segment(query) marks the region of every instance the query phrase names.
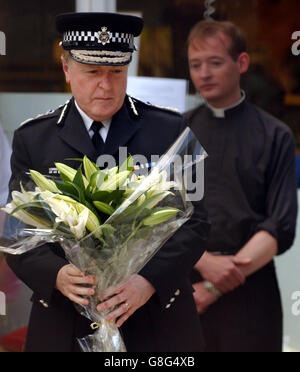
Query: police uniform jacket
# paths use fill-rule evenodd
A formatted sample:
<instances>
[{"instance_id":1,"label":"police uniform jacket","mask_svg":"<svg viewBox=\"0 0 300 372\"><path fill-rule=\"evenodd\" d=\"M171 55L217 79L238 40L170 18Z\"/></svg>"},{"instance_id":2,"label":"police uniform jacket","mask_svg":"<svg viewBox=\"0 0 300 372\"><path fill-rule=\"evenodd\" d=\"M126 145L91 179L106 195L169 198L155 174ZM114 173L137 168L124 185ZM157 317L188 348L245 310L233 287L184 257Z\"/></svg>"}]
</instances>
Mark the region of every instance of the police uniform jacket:
<instances>
[{"instance_id":1,"label":"police uniform jacket","mask_svg":"<svg viewBox=\"0 0 300 372\"><path fill-rule=\"evenodd\" d=\"M148 263L140 273L156 287L156 292L147 303L132 315L121 328L124 340L128 351L202 351L202 335L201 328L193 300L192 287L188 279L188 274L203 252L201 241L207 234L209 227L201 202L193 216L164 246ZM56 278L59 270L68 263L60 246L56 244L48 244L18 257L8 255L7 260L10 266L20 279L26 283L33 291L33 302L26 347L26 351L72 351L77 350L76 338L91 334L90 322L76 311L72 302L55 289ZM78 159L86 155L96 163L97 155L87 131L72 98L69 103L52 112L29 121L16 130L13 143L11 191L15 188L16 181L23 172L33 169L45 174L51 173L55 162L65 162L67 158ZM142 154L150 161L151 154L162 155L177 138L185 127L183 119L179 114L151 106L126 96L123 107L113 117L103 153L117 156L119 147L126 146L129 154ZM72 167L78 167L79 163L74 160L68 163Z\"/></svg>"}]
</instances>

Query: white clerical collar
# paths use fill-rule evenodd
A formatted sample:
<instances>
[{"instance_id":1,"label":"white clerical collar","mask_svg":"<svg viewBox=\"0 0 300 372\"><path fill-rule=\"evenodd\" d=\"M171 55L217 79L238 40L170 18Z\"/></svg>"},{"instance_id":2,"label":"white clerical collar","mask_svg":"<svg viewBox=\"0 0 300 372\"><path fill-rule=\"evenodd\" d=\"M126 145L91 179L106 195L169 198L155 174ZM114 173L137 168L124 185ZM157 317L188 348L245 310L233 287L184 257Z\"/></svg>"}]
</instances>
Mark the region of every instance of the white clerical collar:
<instances>
[{"instance_id":1,"label":"white clerical collar","mask_svg":"<svg viewBox=\"0 0 300 372\"><path fill-rule=\"evenodd\" d=\"M79 106L75 99L75 105L77 109L81 116L86 128L90 135L91 137L93 134L92 130L91 132L91 127L94 121L94 120L87 115ZM101 121L104 127L100 131L100 133L105 143L105 141L111 124L112 118L109 118L109 119Z\"/></svg>"},{"instance_id":2,"label":"white clerical collar","mask_svg":"<svg viewBox=\"0 0 300 372\"><path fill-rule=\"evenodd\" d=\"M224 108L216 108L210 105L206 102L206 106L212 111L213 115L217 118L225 118L225 114L227 110L237 107L239 105L245 100L246 96L245 92L242 89L241 91L241 97L239 101L232 105L228 107Z\"/></svg>"}]
</instances>

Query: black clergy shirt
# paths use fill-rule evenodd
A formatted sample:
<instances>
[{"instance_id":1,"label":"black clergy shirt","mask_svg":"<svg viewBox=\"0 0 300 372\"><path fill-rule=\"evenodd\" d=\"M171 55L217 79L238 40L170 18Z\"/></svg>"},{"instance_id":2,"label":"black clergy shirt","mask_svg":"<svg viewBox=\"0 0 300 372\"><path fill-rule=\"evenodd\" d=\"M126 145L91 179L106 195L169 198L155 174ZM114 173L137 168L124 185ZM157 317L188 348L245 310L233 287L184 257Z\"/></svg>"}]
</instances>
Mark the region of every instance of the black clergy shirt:
<instances>
[{"instance_id":1,"label":"black clergy shirt","mask_svg":"<svg viewBox=\"0 0 300 372\"><path fill-rule=\"evenodd\" d=\"M190 126L208 154L205 164L205 203L212 225L210 238L204 244L204 248L211 252L219 252L223 254L236 254L250 239L256 232L263 230L268 232L277 239L278 243L279 254L287 250L292 244L294 239L297 210L297 199L295 161L295 147L292 133L286 125L257 107L244 101L235 107L225 111L225 116L221 118L215 117L211 109L204 104L186 114Z\"/></svg>"}]
</instances>

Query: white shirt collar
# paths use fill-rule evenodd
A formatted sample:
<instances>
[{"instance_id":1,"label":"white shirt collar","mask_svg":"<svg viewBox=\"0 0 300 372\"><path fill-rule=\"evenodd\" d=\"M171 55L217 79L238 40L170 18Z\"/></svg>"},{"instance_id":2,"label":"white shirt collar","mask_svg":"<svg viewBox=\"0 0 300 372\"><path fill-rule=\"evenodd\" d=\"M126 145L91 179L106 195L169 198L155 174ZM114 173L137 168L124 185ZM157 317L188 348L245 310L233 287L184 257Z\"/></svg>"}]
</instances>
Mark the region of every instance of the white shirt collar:
<instances>
[{"instance_id":1,"label":"white shirt collar","mask_svg":"<svg viewBox=\"0 0 300 372\"><path fill-rule=\"evenodd\" d=\"M90 135L91 137L93 134L93 132L91 130L92 123L95 121L89 117L79 106L76 101L75 99L75 105L77 109L81 116L86 128ZM109 119L102 121L101 121L104 127L100 129L100 133L105 143L105 141L111 124L112 118L109 118Z\"/></svg>"},{"instance_id":2,"label":"white shirt collar","mask_svg":"<svg viewBox=\"0 0 300 372\"><path fill-rule=\"evenodd\" d=\"M210 105L206 102L207 107L212 111L213 115L217 118L225 118L225 112L228 110L238 106L239 105L245 100L246 96L245 92L242 89L241 91L241 97L239 101L232 105L228 107L222 108L216 108Z\"/></svg>"}]
</instances>

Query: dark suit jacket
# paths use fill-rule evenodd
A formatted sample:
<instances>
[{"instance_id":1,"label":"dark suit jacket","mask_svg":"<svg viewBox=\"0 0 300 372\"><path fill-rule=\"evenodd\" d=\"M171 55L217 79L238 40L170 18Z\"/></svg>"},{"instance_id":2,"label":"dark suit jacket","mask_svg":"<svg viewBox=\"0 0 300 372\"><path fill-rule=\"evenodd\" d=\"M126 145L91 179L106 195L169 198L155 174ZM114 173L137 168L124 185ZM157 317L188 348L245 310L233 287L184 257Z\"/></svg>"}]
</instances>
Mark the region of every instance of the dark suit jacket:
<instances>
[{"instance_id":1,"label":"dark suit jacket","mask_svg":"<svg viewBox=\"0 0 300 372\"><path fill-rule=\"evenodd\" d=\"M207 234L209 226L204 209L200 204L191 220L186 223L145 266L140 273L154 285L156 292L148 302L127 320L122 329L123 336L128 351L202 351L202 334L192 295L192 288L187 275L203 252L201 241ZM33 291L33 305L28 334L26 351L75 351L76 338L92 333L89 327L90 321L79 315L70 301L54 288L59 269L68 263L59 245L49 244L19 257L7 256L7 262L20 279L24 281ZM24 170L33 169L48 175L50 169L54 167L54 162L63 162L68 158L82 158L84 154L95 162L97 157L90 138L72 99L69 103L53 112L27 122L15 132L13 144L11 191L15 188L15 183ZM182 117L178 114L151 106L135 100L130 102L127 96L123 106L113 118L105 145L104 153L116 156L120 146L127 146L129 154L143 154L149 161L152 154L162 155L175 140L185 127ZM69 166L78 167L75 161L70 161Z\"/></svg>"}]
</instances>

